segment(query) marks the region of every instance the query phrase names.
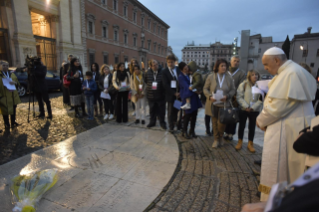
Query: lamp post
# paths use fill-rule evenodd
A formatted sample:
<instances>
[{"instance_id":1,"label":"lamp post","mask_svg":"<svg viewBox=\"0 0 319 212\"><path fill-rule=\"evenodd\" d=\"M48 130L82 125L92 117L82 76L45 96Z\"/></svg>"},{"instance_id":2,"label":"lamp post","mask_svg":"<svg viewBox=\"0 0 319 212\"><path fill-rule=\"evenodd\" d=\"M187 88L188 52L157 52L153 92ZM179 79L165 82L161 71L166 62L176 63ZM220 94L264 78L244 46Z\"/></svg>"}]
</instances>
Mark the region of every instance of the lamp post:
<instances>
[{"instance_id":1,"label":"lamp post","mask_svg":"<svg viewBox=\"0 0 319 212\"><path fill-rule=\"evenodd\" d=\"M306 64L306 60L308 55L308 43L307 40L305 46L306 44L306 50L304 47L304 42L299 43L301 44L300 47L300 48L303 52L305 49L306 53L305 58L305 62Z\"/></svg>"}]
</instances>

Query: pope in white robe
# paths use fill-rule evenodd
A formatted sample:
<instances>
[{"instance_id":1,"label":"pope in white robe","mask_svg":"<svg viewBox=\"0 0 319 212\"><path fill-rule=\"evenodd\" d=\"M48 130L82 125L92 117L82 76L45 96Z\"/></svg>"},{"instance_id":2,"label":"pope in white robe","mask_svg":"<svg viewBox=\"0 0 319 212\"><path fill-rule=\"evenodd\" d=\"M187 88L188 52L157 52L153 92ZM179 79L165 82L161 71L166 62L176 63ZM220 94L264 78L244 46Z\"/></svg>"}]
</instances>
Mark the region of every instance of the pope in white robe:
<instances>
[{"instance_id":1,"label":"pope in white robe","mask_svg":"<svg viewBox=\"0 0 319 212\"><path fill-rule=\"evenodd\" d=\"M315 79L309 72L291 60L287 60L284 52L280 48L274 47L266 51L262 59L263 64L266 70L271 74L276 76L268 83L269 90L264 101L264 107L257 119L257 126L265 131L259 191L261 192L261 201L267 201L270 190L273 185L279 182L288 181L288 184L295 181L304 172L306 155L295 152L293 148L293 144L302 129L310 126L311 120L315 115L312 103L314 99L317 88Z\"/></svg>"}]
</instances>

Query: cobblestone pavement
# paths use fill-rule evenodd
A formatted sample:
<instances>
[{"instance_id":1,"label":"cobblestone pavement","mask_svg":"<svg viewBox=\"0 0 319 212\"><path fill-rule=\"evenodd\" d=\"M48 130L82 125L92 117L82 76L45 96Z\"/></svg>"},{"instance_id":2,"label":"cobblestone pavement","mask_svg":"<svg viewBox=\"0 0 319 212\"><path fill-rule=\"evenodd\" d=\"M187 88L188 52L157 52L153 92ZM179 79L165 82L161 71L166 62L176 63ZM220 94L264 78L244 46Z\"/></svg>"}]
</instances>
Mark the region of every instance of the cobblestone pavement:
<instances>
[{"instance_id":1,"label":"cobblestone pavement","mask_svg":"<svg viewBox=\"0 0 319 212\"><path fill-rule=\"evenodd\" d=\"M196 139L186 140L179 135L175 135L180 147L180 162L173 177L161 194L146 211L156 212L163 211L215 211L219 212L234 211L240 211L242 206L247 203L259 202L259 198L256 196L258 185L257 179L253 174L253 170L260 171L260 166L253 164L253 160L261 159L262 148L256 145L256 153L252 154L246 149L247 145L245 142L242 150L236 152L235 148L236 142L227 142L223 147L216 149L211 148L213 137L201 136Z\"/></svg>"}]
</instances>

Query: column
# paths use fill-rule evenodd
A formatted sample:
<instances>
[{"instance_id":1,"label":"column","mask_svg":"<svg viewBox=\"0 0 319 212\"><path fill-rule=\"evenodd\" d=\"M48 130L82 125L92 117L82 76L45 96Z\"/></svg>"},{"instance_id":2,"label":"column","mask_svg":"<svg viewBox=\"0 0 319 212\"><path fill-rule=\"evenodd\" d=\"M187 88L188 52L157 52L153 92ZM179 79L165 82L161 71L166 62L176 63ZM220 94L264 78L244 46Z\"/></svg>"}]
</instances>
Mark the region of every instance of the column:
<instances>
[{"instance_id":1,"label":"column","mask_svg":"<svg viewBox=\"0 0 319 212\"><path fill-rule=\"evenodd\" d=\"M72 44L71 39L71 29L70 16L69 11L70 13L69 6L69 1L67 0L63 0L65 1L60 1L59 9L60 11L60 33L60 43L63 45L68 44Z\"/></svg>"}]
</instances>

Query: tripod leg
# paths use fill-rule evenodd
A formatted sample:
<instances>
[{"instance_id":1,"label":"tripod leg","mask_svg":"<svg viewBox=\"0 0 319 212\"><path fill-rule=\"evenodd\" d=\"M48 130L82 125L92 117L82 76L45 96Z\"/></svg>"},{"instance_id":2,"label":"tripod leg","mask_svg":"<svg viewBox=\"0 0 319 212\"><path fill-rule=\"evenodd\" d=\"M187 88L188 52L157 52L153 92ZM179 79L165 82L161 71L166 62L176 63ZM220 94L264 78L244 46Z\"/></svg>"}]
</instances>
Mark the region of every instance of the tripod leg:
<instances>
[{"instance_id":1,"label":"tripod leg","mask_svg":"<svg viewBox=\"0 0 319 212\"><path fill-rule=\"evenodd\" d=\"M35 117L35 113L34 100L34 92L32 93L33 97L33 117Z\"/></svg>"},{"instance_id":2,"label":"tripod leg","mask_svg":"<svg viewBox=\"0 0 319 212\"><path fill-rule=\"evenodd\" d=\"M28 115L28 123L30 123L30 118L29 120L30 115L31 103L31 93L30 89L28 89L29 91L29 102Z\"/></svg>"}]
</instances>

